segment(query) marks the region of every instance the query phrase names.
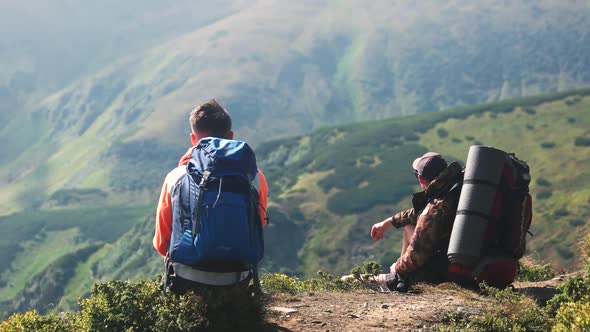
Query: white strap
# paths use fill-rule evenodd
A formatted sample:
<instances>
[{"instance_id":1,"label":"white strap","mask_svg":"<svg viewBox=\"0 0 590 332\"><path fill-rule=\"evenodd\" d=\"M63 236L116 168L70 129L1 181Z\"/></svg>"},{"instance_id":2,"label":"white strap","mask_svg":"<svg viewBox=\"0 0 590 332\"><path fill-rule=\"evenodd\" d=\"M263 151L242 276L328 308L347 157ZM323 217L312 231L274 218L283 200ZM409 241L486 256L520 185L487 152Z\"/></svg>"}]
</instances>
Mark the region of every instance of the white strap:
<instances>
[{"instance_id":1,"label":"white strap","mask_svg":"<svg viewBox=\"0 0 590 332\"><path fill-rule=\"evenodd\" d=\"M186 265L178 263L173 263L174 273L180 277L185 279L204 284L209 285L218 286L222 286L234 284L238 281L242 281L248 277L251 271L245 271L239 272L240 276L239 280L236 280L236 272L223 273L219 272L211 272L198 270Z\"/></svg>"},{"instance_id":2,"label":"white strap","mask_svg":"<svg viewBox=\"0 0 590 332\"><path fill-rule=\"evenodd\" d=\"M260 181L259 174L257 171L257 173L253 180L252 181L252 186L257 190L255 191L260 192Z\"/></svg>"}]
</instances>

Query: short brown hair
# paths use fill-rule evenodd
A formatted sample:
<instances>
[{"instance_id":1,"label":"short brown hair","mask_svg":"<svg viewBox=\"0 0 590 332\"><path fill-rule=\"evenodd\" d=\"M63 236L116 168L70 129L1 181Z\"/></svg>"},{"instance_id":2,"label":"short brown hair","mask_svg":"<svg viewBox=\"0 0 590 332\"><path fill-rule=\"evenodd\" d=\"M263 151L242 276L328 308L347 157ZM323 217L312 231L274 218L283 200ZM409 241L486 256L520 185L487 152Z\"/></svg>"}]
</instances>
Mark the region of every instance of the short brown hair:
<instances>
[{"instance_id":1,"label":"short brown hair","mask_svg":"<svg viewBox=\"0 0 590 332\"><path fill-rule=\"evenodd\" d=\"M191 111L189 119L193 133L202 132L206 133L211 136L216 137L225 138L230 133L232 124L230 114L220 105L219 105L215 99L211 99L211 100L197 107Z\"/></svg>"}]
</instances>

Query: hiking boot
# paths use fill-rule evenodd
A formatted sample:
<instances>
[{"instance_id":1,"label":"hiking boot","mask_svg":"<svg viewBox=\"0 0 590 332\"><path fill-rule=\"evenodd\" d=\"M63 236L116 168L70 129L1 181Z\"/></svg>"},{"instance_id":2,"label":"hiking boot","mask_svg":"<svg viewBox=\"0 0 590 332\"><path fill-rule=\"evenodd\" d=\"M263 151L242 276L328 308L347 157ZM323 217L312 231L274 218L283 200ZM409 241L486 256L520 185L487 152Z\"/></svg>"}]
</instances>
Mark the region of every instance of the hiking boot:
<instances>
[{"instance_id":1,"label":"hiking boot","mask_svg":"<svg viewBox=\"0 0 590 332\"><path fill-rule=\"evenodd\" d=\"M405 293L408 291L409 287L409 283L406 281L399 281L397 285L395 290L401 293Z\"/></svg>"},{"instance_id":2,"label":"hiking boot","mask_svg":"<svg viewBox=\"0 0 590 332\"><path fill-rule=\"evenodd\" d=\"M385 283L387 287L390 291L396 291L399 281L399 276L396 274L390 273L386 275L386 279Z\"/></svg>"},{"instance_id":3,"label":"hiking boot","mask_svg":"<svg viewBox=\"0 0 590 332\"><path fill-rule=\"evenodd\" d=\"M408 290L411 284L411 281L409 277L402 277L401 275L397 274L396 275L397 283L395 287L395 291L402 293L406 293Z\"/></svg>"}]
</instances>

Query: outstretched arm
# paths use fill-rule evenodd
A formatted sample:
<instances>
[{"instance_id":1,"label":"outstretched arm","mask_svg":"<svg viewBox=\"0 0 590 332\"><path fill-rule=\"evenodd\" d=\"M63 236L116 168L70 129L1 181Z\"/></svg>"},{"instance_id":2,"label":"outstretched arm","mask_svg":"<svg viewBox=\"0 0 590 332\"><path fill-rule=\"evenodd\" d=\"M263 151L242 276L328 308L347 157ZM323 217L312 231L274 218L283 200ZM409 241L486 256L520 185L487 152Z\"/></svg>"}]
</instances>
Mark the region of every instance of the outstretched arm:
<instances>
[{"instance_id":1,"label":"outstretched arm","mask_svg":"<svg viewBox=\"0 0 590 332\"><path fill-rule=\"evenodd\" d=\"M376 241L381 239L387 230L392 226L396 228L400 228L406 225L410 224L415 225L418 215L413 208L406 210L398 213L393 216L373 225L371 229L371 235L372 239Z\"/></svg>"},{"instance_id":2,"label":"outstretched arm","mask_svg":"<svg viewBox=\"0 0 590 332\"><path fill-rule=\"evenodd\" d=\"M419 213L416 212L414 208L411 208L404 211L398 213L391 217L391 223L394 227L398 229L403 227L407 225L416 225L419 214Z\"/></svg>"}]
</instances>

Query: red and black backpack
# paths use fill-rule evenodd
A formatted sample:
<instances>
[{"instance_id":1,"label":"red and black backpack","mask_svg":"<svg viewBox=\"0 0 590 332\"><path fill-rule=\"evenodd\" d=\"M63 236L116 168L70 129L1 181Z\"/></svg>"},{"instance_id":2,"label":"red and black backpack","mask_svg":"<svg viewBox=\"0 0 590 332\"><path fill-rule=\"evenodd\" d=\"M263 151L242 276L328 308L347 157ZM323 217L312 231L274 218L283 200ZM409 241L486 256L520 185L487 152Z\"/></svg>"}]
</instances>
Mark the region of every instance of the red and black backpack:
<instances>
[{"instance_id":1,"label":"red and black backpack","mask_svg":"<svg viewBox=\"0 0 590 332\"><path fill-rule=\"evenodd\" d=\"M487 230L486 235L487 247L491 250L490 254L500 253L506 254L517 260L523 257L526 249L526 237L531 225L532 217L532 200L529 190L529 184L531 179L529 167L525 162L519 159L513 154L509 154L504 165L492 212L492 222L487 225L494 228Z\"/></svg>"},{"instance_id":2,"label":"red and black backpack","mask_svg":"<svg viewBox=\"0 0 590 332\"><path fill-rule=\"evenodd\" d=\"M474 267L468 267L457 264L450 264L449 269L451 276L457 276L469 278L474 278L479 282L484 282L493 287L503 288L511 284L515 279L518 269L518 259L522 258L526 249L526 239L532 220L532 200L529 190L529 184L531 179L529 165L518 158L511 152L507 157L503 167L499 184L496 191L491 213L484 236L479 263Z\"/></svg>"}]
</instances>

